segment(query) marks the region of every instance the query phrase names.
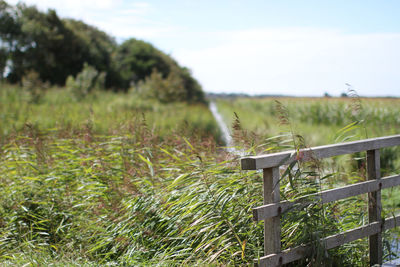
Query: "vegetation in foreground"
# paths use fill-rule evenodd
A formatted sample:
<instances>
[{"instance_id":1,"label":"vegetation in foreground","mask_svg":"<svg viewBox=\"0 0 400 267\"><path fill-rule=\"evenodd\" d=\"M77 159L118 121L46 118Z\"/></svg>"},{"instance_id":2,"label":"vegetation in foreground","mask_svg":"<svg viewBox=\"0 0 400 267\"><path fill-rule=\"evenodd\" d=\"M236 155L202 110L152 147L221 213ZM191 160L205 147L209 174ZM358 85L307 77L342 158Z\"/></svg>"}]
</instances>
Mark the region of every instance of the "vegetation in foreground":
<instances>
[{"instance_id":1,"label":"vegetation in foreground","mask_svg":"<svg viewBox=\"0 0 400 267\"><path fill-rule=\"evenodd\" d=\"M241 172L238 159L218 148L218 133L211 114L204 105L191 106L184 103L166 104L154 99L145 98L133 91L125 95L95 90L77 102L72 91L55 89L44 93L39 102L28 102L31 95L26 89L2 85L0 92L0 127L1 131L0 168L0 260L5 265L189 265L238 265L251 264L254 259L262 255L262 224L253 223L251 208L262 203L261 174L256 172ZM351 228L365 221L365 196L337 204L308 206L298 211L285 214L283 229L283 248L290 247L315 240L325 235ZM320 191L322 187L363 179L363 172L344 159L344 165L328 163L318 175L309 171L313 166L299 166L302 172L294 172L294 167L282 172L281 192L289 199ZM367 265L366 243L364 239L325 253L317 249L313 255L314 261L295 264L359 266ZM246 148L249 152L286 149L293 146L294 135L289 134L267 139L263 136L249 133L243 126L244 120L237 119L233 122L235 142ZM399 209L398 193L388 191L384 208ZM275 107L280 121L292 119L284 114L285 106ZM391 245L385 247L386 259L394 255ZM355 134L349 130L342 137ZM389 153L396 167L397 159ZM388 233L385 240L392 242ZM291 127L289 122L281 127Z\"/></svg>"}]
</instances>

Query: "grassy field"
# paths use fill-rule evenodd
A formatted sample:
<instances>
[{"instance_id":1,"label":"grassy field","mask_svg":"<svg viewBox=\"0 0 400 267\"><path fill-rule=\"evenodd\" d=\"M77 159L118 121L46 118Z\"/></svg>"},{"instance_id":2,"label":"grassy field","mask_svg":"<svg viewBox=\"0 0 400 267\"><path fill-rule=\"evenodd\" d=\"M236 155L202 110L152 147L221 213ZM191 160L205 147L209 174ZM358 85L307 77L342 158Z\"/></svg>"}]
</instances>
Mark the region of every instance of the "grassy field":
<instances>
[{"instance_id":1,"label":"grassy field","mask_svg":"<svg viewBox=\"0 0 400 267\"><path fill-rule=\"evenodd\" d=\"M276 101L278 101L285 107L290 121L290 125L295 132L303 135L309 146L321 145L343 141L397 134L400 132L400 99L381 98L377 99L369 98L348 97L348 98L256 98L243 98L227 100L218 100L218 108L230 126L234 120L234 111L238 115L243 128L263 137L272 137L291 130L286 125L282 125L282 123ZM342 128L356 121L358 122L357 126L352 128L350 133L343 134Z\"/></svg>"},{"instance_id":2,"label":"grassy field","mask_svg":"<svg viewBox=\"0 0 400 267\"><path fill-rule=\"evenodd\" d=\"M0 136L8 136L20 131L28 124L38 129L48 131L54 130L67 134L81 131L85 127L89 127L94 133L111 135L115 133L129 133L129 128L144 122L151 131L155 131L161 135L165 135L172 131L182 131L189 136L195 131L197 135L218 137L219 133L211 114L204 105L189 105L184 103L162 104L153 99L144 99L133 91L128 93L116 93L104 91L95 92L82 101L76 101L73 94L64 88L52 88L43 95L38 103L31 102L31 95L25 90L16 86L3 85L0 91Z\"/></svg>"},{"instance_id":3,"label":"grassy field","mask_svg":"<svg viewBox=\"0 0 400 267\"><path fill-rule=\"evenodd\" d=\"M50 90L37 102L31 102L29 93L19 87L0 85L0 265L34 266L117 265L140 266L247 265L262 254L262 224L252 222L252 208L262 203L261 180L260 172L241 172L238 159L221 148L219 130L207 106L178 103L163 104L153 99L144 99L132 91L126 94L99 91L78 102L68 90L57 88ZM236 101L219 100L217 105L229 123L234 125L234 137L237 144L248 149L249 153L286 149L292 147L293 135L277 135L289 129L303 129L297 125L305 126L304 139L310 137L312 145L332 142L307 128L330 128L317 133L336 131L340 140L360 138L366 130L371 137L379 134L369 130L371 125L360 123L352 130L340 133L339 129L355 120L345 112L346 100L311 100L281 99L293 117L288 117L297 126L279 125L276 120L280 113L272 100L240 99ZM339 204L310 206L284 215L283 236L283 248L315 240L315 233L326 235L348 229L365 222L365 195ZM321 180L326 187L364 178L356 164L343 159L339 165L328 164L329 168L321 174L329 178L328 173L338 174L335 179L316 179L306 171L311 166L301 166L302 170L293 183L287 171L282 180L281 189L290 199L321 190ZM360 266L368 264L365 239L325 253L317 250L313 256L318 264L340 264L344 266ZM370 113L379 116L384 108L393 118L379 121L388 129L381 134L395 133L398 128L396 100L384 100L391 105L371 100ZM311 112L309 107L314 105L325 111L326 117L334 108L343 118L343 125L328 120L317 122L315 116L322 112ZM400 206L399 194L387 190L385 197L385 207L394 210ZM388 173L398 168L397 151L388 151ZM385 258L392 257L394 252L385 246ZM388 232L384 239L390 244L394 238ZM235 119L233 111L238 113L239 119Z\"/></svg>"}]
</instances>

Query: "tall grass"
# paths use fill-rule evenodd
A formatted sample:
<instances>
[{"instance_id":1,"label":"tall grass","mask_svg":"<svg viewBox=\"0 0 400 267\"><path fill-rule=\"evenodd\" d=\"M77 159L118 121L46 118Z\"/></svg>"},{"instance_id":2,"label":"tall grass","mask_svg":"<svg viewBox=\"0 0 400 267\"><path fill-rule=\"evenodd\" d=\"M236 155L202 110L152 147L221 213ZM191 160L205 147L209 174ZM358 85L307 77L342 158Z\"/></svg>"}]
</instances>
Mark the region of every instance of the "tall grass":
<instances>
[{"instance_id":1,"label":"tall grass","mask_svg":"<svg viewBox=\"0 0 400 267\"><path fill-rule=\"evenodd\" d=\"M235 171L231 162L225 159L226 155L220 153L219 160L214 159L215 143L212 138L199 140L191 136L186 137L176 134L161 137L150 133L146 127L136 127L132 133L121 136L108 136L92 135L89 130L76 138L60 138L28 126L20 135L11 139L3 147L0 165L1 181L1 224L0 255L3 260L11 261L15 258L23 262L28 260L27 255L43 255L42 259L52 258L55 262L67 259L74 259L78 254L83 261L102 263L111 262L130 265L164 263L184 264L221 262L226 263L249 262L261 248L260 241L253 243L258 237L261 230L251 223L251 207L259 193L252 193L260 189L258 176L247 176Z\"/></svg>"},{"instance_id":2,"label":"tall grass","mask_svg":"<svg viewBox=\"0 0 400 267\"><path fill-rule=\"evenodd\" d=\"M262 223L253 223L251 208L262 204L262 180L260 172L241 172L238 160L218 146L218 131L210 113L205 106L190 106L186 104L163 104L154 100L142 99L133 92L122 94L107 92L96 92L78 103L73 100L71 93L62 89L50 90L36 103L26 101L27 93L18 87L6 86L0 89L0 123L1 128L0 155L0 265L107 265L168 265L249 265L263 253ZM359 211L364 197L335 205L323 205L318 204L287 213L282 227L284 248L316 240L329 233L348 229L366 218ZM282 174L281 190L287 199L296 198L351 179L358 179L363 175L355 171L347 176L341 173L334 182L330 172L342 172L331 161L326 171L322 166L310 165L289 166ZM294 124L291 133L265 137L246 125L239 108L235 121L234 136L238 143L252 153L281 150L309 144L301 139ZM361 241L330 251L329 255L321 254L322 249L316 250L313 256L317 263L330 261L347 265L365 265L365 242ZM397 164L395 160L387 165L388 173ZM349 130L341 136L349 136L354 130ZM288 117L292 123L297 121L297 117ZM394 206L398 208L398 202L392 198ZM387 192L388 197L397 192ZM289 108L287 116L293 116ZM316 235L309 235L313 229ZM316 167L323 171L315 172Z\"/></svg>"}]
</instances>

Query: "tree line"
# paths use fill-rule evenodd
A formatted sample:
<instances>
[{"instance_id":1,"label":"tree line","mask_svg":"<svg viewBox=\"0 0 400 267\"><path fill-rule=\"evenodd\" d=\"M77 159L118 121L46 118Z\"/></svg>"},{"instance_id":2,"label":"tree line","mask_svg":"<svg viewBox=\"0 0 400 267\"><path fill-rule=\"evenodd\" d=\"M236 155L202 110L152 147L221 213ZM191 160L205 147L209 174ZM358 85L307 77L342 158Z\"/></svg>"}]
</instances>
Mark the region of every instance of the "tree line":
<instances>
[{"instance_id":1,"label":"tree line","mask_svg":"<svg viewBox=\"0 0 400 267\"><path fill-rule=\"evenodd\" d=\"M84 70L85 66L89 66L104 76L104 87L111 90L127 90L134 85L147 94L155 96L164 101L177 101L204 102L204 94L200 85L192 76L189 69L181 66L170 56L164 53L147 42L133 38L127 40L120 44L112 37L95 27L78 20L60 18L54 10L50 9L46 12L42 12L34 6L30 6L20 3L16 5L10 5L6 1L0 0L0 79L13 83L20 83L28 73L34 71L41 81L55 85L64 86L68 77L76 77Z\"/></svg>"}]
</instances>

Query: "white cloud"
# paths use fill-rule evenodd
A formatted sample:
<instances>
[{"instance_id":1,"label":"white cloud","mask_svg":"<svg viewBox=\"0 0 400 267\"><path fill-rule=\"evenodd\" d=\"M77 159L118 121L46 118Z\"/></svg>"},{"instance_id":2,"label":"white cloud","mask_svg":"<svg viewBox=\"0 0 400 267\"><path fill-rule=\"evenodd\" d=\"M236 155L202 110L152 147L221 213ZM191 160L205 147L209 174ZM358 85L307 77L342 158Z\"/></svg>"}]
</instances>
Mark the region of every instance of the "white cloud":
<instances>
[{"instance_id":1,"label":"white cloud","mask_svg":"<svg viewBox=\"0 0 400 267\"><path fill-rule=\"evenodd\" d=\"M66 15L72 16L80 14L84 12L91 12L97 10L106 10L117 6L122 4L122 0L70 0L66 1L50 0L25 0L23 2L29 5L35 5L39 8L43 10L50 8L56 9L59 12ZM15 4L21 1L17 0L9 0L10 3Z\"/></svg>"},{"instance_id":2,"label":"white cloud","mask_svg":"<svg viewBox=\"0 0 400 267\"><path fill-rule=\"evenodd\" d=\"M182 63L192 67L195 76L200 80L207 91L260 93L306 95L322 95L325 91L336 95L344 91L346 82L353 84L355 89L362 95L400 95L400 76L395 73L400 67L400 34L346 34L336 30L329 30L306 28L282 28L280 29L252 29L245 31L235 31L220 33L225 39L224 43L214 47L205 49L193 49L177 50L174 54Z\"/></svg>"},{"instance_id":3,"label":"white cloud","mask_svg":"<svg viewBox=\"0 0 400 267\"><path fill-rule=\"evenodd\" d=\"M86 20L87 23L95 25L101 29L109 33L114 36L121 38L128 38L133 37L142 39L146 39L157 38L162 37L171 33L179 31L178 27L167 25L163 25L159 23L139 17L123 15L108 17L104 17L104 19L100 20L96 18L91 18Z\"/></svg>"},{"instance_id":4,"label":"white cloud","mask_svg":"<svg viewBox=\"0 0 400 267\"><path fill-rule=\"evenodd\" d=\"M29 5L36 5L39 9L44 11L50 8L55 9L61 17L67 17L82 20L87 23L93 25L115 37L122 39L133 37L141 39L148 39L165 36L178 31L178 27L173 26L147 18L149 14L152 10L152 6L147 2L138 2L118 0L70 0L66 1L50 0L25 0L23 2ZM9 3L14 4L18 3L18 0L9 0Z\"/></svg>"}]
</instances>

